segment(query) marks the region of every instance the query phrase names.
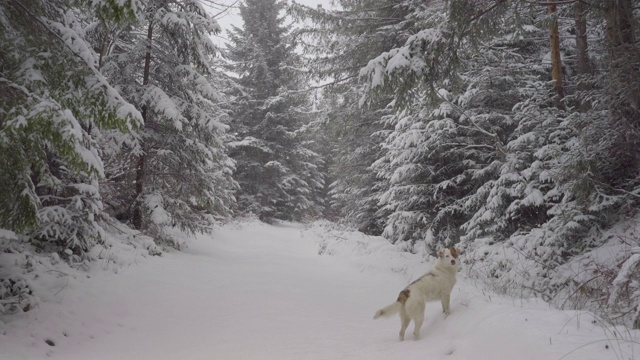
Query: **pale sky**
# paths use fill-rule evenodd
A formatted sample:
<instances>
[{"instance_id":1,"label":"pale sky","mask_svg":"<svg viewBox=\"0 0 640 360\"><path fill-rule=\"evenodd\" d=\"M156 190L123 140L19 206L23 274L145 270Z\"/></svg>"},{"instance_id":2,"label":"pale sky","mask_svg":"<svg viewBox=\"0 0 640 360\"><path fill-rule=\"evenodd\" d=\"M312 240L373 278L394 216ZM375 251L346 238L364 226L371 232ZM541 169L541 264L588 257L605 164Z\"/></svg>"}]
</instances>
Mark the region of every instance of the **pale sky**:
<instances>
[{"instance_id":1,"label":"pale sky","mask_svg":"<svg viewBox=\"0 0 640 360\"><path fill-rule=\"evenodd\" d=\"M233 25L240 27L242 26L242 21L239 14L238 7L240 1L232 0L216 0L215 3L220 4L216 9L211 9L210 11L212 15L220 13L223 7L225 6L234 5L220 16L219 15L216 19L222 28L223 31L221 36L214 37L214 41L219 45L223 45L227 37L226 33L231 27ZM313 7L320 5L328 9L331 8L331 0L295 0L297 3Z\"/></svg>"}]
</instances>

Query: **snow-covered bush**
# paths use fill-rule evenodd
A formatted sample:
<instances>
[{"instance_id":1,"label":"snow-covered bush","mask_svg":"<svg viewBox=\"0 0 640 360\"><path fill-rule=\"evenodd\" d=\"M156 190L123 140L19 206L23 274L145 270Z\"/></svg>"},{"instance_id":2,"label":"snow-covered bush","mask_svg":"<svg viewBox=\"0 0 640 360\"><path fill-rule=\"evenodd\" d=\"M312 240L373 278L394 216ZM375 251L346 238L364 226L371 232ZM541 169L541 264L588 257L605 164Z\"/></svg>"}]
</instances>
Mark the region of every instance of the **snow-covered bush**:
<instances>
[{"instance_id":1,"label":"snow-covered bush","mask_svg":"<svg viewBox=\"0 0 640 360\"><path fill-rule=\"evenodd\" d=\"M465 270L469 277L477 279L496 292L519 297L540 297L560 308L587 309L611 323L621 323L638 328L638 307L640 303L640 252L638 237L638 226L640 218L636 217L626 222L626 226L619 224L604 232L595 232L585 237L592 239L595 244L590 250L584 250L578 255L563 260L557 237L562 235L549 230L537 229L525 234L517 235L504 242L496 242L492 237L477 239L464 255Z\"/></svg>"},{"instance_id":2,"label":"snow-covered bush","mask_svg":"<svg viewBox=\"0 0 640 360\"><path fill-rule=\"evenodd\" d=\"M25 279L15 277L11 278L0 278L0 315L8 315L20 312L26 312L32 310L37 305L37 301L32 291L29 287Z\"/></svg>"},{"instance_id":3,"label":"snow-covered bush","mask_svg":"<svg viewBox=\"0 0 640 360\"><path fill-rule=\"evenodd\" d=\"M13 314L33 310L38 303L38 299L33 292L25 275L33 271L35 267L34 259L32 255L20 253L22 248L20 238L11 231L0 229L0 249L3 249L3 257L6 257L7 263L0 262L0 316ZM13 259L13 264L9 263Z\"/></svg>"}]
</instances>

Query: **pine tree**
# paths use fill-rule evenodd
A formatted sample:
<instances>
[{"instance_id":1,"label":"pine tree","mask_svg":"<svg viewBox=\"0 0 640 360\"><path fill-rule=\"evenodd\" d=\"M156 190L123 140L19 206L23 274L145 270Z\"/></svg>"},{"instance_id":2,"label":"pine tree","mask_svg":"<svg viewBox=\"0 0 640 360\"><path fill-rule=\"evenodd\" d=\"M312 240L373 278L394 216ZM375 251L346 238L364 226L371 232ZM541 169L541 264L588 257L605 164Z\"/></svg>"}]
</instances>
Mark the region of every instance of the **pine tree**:
<instances>
[{"instance_id":1,"label":"pine tree","mask_svg":"<svg viewBox=\"0 0 640 360\"><path fill-rule=\"evenodd\" d=\"M230 37L231 41L228 52L231 63L230 70L238 75L238 82L242 92L237 95L233 109L231 127L237 140L231 143L231 155L238 164L235 176L241 188L237 196L240 211L257 214L264 222L272 219L301 220L315 216L321 212L323 180L320 170L321 161L318 155L309 149L300 130L305 120L300 111L309 101L301 90L307 85L300 70L300 60L294 51L295 45L283 24L284 19L280 13L284 6L284 2L273 0L247 0L240 7L240 13L244 22L244 28L234 28Z\"/></svg>"},{"instance_id":2,"label":"pine tree","mask_svg":"<svg viewBox=\"0 0 640 360\"><path fill-rule=\"evenodd\" d=\"M104 168L98 143L106 131L127 132L138 126L141 120L139 112L119 95L99 70L98 54L92 49L87 27L88 19L95 24L100 19L117 22L135 18L139 2L130 0L125 6L117 1L106 0L87 3L60 0L23 2L0 0L0 120L0 180L3 185L0 190L0 226L29 236L35 245L58 251L68 248L80 256L102 238L103 231L98 222L103 216L103 208L98 181L104 176Z\"/></svg>"},{"instance_id":3,"label":"pine tree","mask_svg":"<svg viewBox=\"0 0 640 360\"><path fill-rule=\"evenodd\" d=\"M218 23L209 17L200 1L156 0L145 3L143 20L128 24L112 40L111 51L104 56L102 69L120 92L141 111L144 121L142 128L130 136L119 138L121 146L110 151L108 160L109 176L107 202L112 213L121 220L130 221L133 226L157 237L164 237L162 226L175 226L190 232L207 231L215 220L229 215L234 204L233 191L236 185L232 178L233 163L226 154L226 115L218 104L224 100L222 92L212 86L212 78L222 76L214 71L212 60L218 51L208 36L219 31ZM141 147L137 148L127 145L139 140Z\"/></svg>"},{"instance_id":4,"label":"pine tree","mask_svg":"<svg viewBox=\"0 0 640 360\"><path fill-rule=\"evenodd\" d=\"M388 114L389 110L381 103L366 109L362 109L357 105L360 94L353 92L344 92L338 91L343 85L330 88L335 92L330 103L325 105L325 116L322 130L330 147L327 157L333 160L329 168L329 175L332 180L328 194L329 198L331 211L336 213L341 222L350 225L367 234L381 235L384 224L384 215L379 204L380 193L384 187L382 179L377 176L372 166L376 160L381 157L385 150L382 146L382 140L384 135L381 118Z\"/></svg>"},{"instance_id":5,"label":"pine tree","mask_svg":"<svg viewBox=\"0 0 640 360\"><path fill-rule=\"evenodd\" d=\"M334 165L329 168L329 177L333 180L329 200L333 211L337 212L342 221L370 234L381 235L387 213L379 204L380 196L386 185L371 166L387 151L381 145L381 140L387 130L382 118L390 114L392 98L383 96L366 104L361 103L363 83L359 81L359 72L373 57L405 42L410 35L414 21L404 17L410 10L404 3L378 0L346 0L338 2L340 10L314 9L294 3L289 12L297 19L311 20L313 25L299 30L298 34L305 39L304 48L312 74L322 81L331 81L326 85L325 96L332 98L325 104L331 104L323 109L326 113L321 119L324 123L322 128L333 142L331 156Z\"/></svg>"}]
</instances>

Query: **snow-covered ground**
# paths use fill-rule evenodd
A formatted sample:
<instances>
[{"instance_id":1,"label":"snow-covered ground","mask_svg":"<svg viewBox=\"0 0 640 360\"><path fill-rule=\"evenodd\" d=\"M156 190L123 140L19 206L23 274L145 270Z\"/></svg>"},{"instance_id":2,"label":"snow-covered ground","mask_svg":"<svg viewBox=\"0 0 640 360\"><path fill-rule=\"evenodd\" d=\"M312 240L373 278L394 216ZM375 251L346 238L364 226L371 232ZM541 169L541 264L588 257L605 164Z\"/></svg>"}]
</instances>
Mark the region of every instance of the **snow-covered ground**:
<instances>
[{"instance_id":1,"label":"snow-covered ground","mask_svg":"<svg viewBox=\"0 0 640 360\"><path fill-rule=\"evenodd\" d=\"M640 359L640 333L606 327L587 313L555 310L542 302L507 298L491 294L461 275L452 297L452 314L445 318L438 303L429 304L421 340L398 342L399 319L371 319L376 310L392 302L404 286L427 270L432 259L422 254L407 253L381 239L333 229L329 226L302 227L294 224L268 225L250 222L229 224L210 235L187 239L188 247L183 251L143 257L133 255L130 262L98 261L89 272L78 271L57 276L58 281L50 284L51 295L42 300L36 310L0 320L0 359L208 359L409 359L540 360L563 359Z\"/></svg>"}]
</instances>

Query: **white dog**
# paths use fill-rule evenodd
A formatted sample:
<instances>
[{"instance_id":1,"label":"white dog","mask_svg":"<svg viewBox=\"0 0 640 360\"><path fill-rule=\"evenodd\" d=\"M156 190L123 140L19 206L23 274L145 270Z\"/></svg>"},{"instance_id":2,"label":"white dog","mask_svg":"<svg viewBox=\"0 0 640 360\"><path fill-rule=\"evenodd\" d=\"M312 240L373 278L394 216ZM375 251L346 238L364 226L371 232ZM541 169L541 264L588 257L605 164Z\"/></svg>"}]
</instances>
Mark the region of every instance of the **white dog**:
<instances>
[{"instance_id":1,"label":"white dog","mask_svg":"<svg viewBox=\"0 0 640 360\"><path fill-rule=\"evenodd\" d=\"M391 316L398 312L400 313L401 323L401 328L399 334L400 341L403 341L405 332L412 319L415 325L414 332L415 339L419 339L420 329L423 323L426 302L441 300L443 312L448 315L450 312L450 295L456 282L456 275L458 263L458 257L461 252L458 248L453 247L438 251L438 261L432 269L406 287L399 295L396 302L376 312L374 319Z\"/></svg>"}]
</instances>

